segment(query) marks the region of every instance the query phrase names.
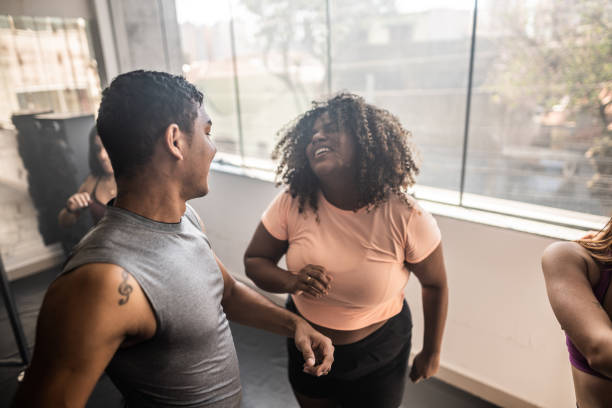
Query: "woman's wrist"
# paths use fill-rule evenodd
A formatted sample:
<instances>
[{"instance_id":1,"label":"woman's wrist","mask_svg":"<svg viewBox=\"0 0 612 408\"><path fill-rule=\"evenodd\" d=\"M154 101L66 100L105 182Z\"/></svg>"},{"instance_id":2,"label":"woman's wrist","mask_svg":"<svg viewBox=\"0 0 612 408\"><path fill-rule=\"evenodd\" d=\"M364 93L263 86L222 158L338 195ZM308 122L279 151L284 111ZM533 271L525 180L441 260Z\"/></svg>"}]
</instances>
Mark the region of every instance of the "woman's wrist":
<instances>
[{"instance_id":1,"label":"woman's wrist","mask_svg":"<svg viewBox=\"0 0 612 408\"><path fill-rule=\"evenodd\" d=\"M429 347L426 345L424 345L421 351L422 353L427 355L431 357L435 357L435 356L439 357L441 354L441 350L439 346L437 347Z\"/></svg>"},{"instance_id":2,"label":"woman's wrist","mask_svg":"<svg viewBox=\"0 0 612 408\"><path fill-rule=\"evenodd\" d=\"M296 275L291 272L287 270L286 273L287 273L285 281L283 287L283 292L285 293L292 294L295 292L295 288L297 280L297 275Z\"/></svg>"},{"instance_id":3,"label":"woman's wrist","mask_svg":"<svg viewBox=\"0 0 612 408\"><path fill-rule=\"evenodd\" d=\"M65 209L67 213L77 216L80 214L80 209L75 210L71 210L67 204L64 208Z\"/></svg>"}]
</instances>

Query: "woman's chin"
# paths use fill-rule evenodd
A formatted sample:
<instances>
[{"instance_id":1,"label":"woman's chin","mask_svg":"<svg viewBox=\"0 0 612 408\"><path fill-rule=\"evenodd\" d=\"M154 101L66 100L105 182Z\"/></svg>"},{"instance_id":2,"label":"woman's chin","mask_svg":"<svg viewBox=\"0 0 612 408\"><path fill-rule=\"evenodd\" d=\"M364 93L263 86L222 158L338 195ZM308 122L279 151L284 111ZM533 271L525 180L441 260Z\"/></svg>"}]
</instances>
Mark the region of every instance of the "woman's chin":
<instances>
[{"instance_id":1,"label":"woman's chin","mask_svg":"<svg viewBox=\"0 0 612 408\"><path fill-rule=\"evenodd\" d=\"M332 163L322 162L324 163L318 163L311 167L313 171L314 174L319 178L327 177L331 175L337 170L336 166Z\"/></svg>"}]
</instances>

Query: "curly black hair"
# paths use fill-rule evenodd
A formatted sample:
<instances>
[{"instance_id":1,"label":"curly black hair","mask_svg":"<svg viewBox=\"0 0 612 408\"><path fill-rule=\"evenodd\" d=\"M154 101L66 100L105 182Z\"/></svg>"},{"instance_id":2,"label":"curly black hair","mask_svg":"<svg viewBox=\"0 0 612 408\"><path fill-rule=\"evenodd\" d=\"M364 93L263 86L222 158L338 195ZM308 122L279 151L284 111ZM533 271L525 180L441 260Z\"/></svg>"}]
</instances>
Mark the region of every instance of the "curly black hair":
<instances>
[{"instance_id":1,"label":"curly black hair","mask_svg":"<svg viewBox=\"0 0 612 408\"><path fill-rule=\"evenodd\" d=\"M103 92L96 123L97 131L110 158L116 177L130 176L137 167L147 164L151 158L155 144L171 123L176 123L183 132L191 136L198 109L203 101L203 95L197 88L182 77L163 72L138 70L118 75Z\"/></svg>"},{"instance_id":2,"label":"curly black hair","mask_svg":"<svg viewBox=\"0 0 612 408\"><path fill-rule=\"evenodd\" d=\"M416 151L409 140L411 136L410 132L404 129L397 117L386 110L369 104L360 96L349 93L340 93L325 101L313 102L312 108L291 122L277 133L280 138L271 155L274 160L280 159L276 172L277 185L287 184L291 196L299 199L299 213L304 212L307 203L316 214L318 209L319 181L310 167L306 154L306 147L312 139L314 122L326 111L332 122L337 123L339 128L354 138L356 149L356 158L358 165L357 185L359 186L359 200L356 208L366 207L371 211L387 200L391 194L395 194L404 202L408 204L406 193L409 187L415 183L415 178L419 171L419 167L416 161Z\"/></svg>"}]
</instances>

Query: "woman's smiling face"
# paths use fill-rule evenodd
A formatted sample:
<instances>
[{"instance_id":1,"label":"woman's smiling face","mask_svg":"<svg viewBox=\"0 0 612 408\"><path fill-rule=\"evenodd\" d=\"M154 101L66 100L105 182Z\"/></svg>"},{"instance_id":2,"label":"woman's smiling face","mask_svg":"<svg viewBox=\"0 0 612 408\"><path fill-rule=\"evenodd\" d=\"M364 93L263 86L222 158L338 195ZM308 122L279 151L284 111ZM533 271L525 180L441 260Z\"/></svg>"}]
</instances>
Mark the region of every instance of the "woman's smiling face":
<instances>
[{"instance_id":1,"label":"woman's smiling face","mask_svg":"<svg viewBox=\"0 0 612 408\"><path fill-rule=\"evenodd\" d=\"M338 126L339 125L331 120L327 112L318 117L313 126L312 133L312 137L306 148L306 155L311 168L318 179L336 173L342 174L343 173L349 174L356 166L356 148L354 139Z\"/></svg>"}]
</instances>

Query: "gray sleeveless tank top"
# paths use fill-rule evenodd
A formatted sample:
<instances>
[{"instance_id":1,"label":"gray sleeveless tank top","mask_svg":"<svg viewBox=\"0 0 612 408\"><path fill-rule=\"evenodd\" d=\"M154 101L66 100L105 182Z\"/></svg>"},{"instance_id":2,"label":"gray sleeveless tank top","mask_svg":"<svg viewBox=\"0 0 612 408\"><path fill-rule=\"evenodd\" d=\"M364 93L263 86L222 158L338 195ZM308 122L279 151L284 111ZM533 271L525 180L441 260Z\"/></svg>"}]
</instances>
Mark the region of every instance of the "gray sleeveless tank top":
<instances>
[{"instance_id":1,"label":"gray sleeveless tank top","mask_svg":"<svg viewBox=\"0 0 612 408\"><path fill-rule=\"evenodd\" d=\"M104 217L78 244L64 266L63 275L87 263L111 263L121 267L132 275L148 298L157 320L157 330L153 338L131 347L118 350L105 371L125 397L128 407L202 407L227 408L240 406L241 390L237 358L229 325L221 305L224 283L208 240L202 231L193 209L187 204L187 209L180 222L175 224L159 223L122 209L109 206Z\"/></svg>"}]
</instances>

